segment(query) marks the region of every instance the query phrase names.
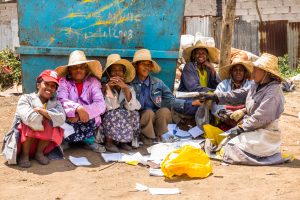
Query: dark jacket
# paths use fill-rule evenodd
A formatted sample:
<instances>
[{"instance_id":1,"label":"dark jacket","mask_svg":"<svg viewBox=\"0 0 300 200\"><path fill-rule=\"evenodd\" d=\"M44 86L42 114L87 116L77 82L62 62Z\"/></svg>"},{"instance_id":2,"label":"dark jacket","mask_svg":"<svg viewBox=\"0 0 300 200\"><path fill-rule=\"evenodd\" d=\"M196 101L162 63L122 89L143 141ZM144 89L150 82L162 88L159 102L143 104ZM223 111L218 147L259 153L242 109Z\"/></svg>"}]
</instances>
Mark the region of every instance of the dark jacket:
<instances>
[{"instance_id":1,"label":"dark jacket","mask_svg":"<svg viewBox=\"0 0 300 200\"><path fill-rule=\"evenodd\" d=\"M165 85L163 81L155 77L151 76L149 76L150 80L150 94L152 102L159 108L164 107L173 108L171 107L176 108L181 110L185 110L184 109L185 100L180 99L176 99L169 88ZM139 77L136 77L131 84L133 86L136 93L136 97L139 101L140 100L141 90L141 84L138 78Z\"/></svg>"},{"instance_id":2,"label":"dark jacket","mask_svg":"<svg viewBox=\"0 0 300 200\"><path fill-rule=\"evenodd\" d=\"M204 87L200 85L200 80L198 71L197 67L194 63L190 62L186 64L183 70L181 77L181 81L179 86L178 91L187 92L202 92L213 91L217 86L220 81L221 83L221 80L218 74L217 73L214 77L212 74L210 70L208 69L207 68L208 83L208 87Z\"/></svg>"}]
</instances>

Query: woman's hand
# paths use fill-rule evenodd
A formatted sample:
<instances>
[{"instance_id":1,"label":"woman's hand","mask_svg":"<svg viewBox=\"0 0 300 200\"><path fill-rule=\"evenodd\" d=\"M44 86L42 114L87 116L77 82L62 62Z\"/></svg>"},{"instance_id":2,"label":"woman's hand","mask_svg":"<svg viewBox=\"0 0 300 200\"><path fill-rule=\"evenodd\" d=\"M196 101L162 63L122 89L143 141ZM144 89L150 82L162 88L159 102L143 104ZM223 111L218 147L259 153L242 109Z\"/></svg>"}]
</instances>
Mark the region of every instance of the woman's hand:
<instances>
[{"instance_id":1,"label":"woman's hand","mask_svg":"<svg viewBox=\"0 0 300 200\"><path fill-rule=\"evenodd\" d=\"M123 78L117 77L111 77L110 80L111 83L112 81L112 84L117 85L122 89L124 89L128 88L128 85L125 83Z\"/></svg>"},{"instance_id":2,"label":"woman's hand","mask_svg":"<svg viewBox=\"0 0 300 200\"><path fill-rule=\"evenodd\" d=\"M89 115L85 108L82 106L78 106L76 110L76 111L78 114L79 118L81 122L85 123L89 121Z\"/></svg>"},{"instance_id":3,"label":"woman's hand","mask_svg":"<svg viewBox=\"0 0 300 200\"><path fill-rule=\"evenodd\" d=\"M51 119L46 109L38 107L35 107L34 110L36 112L43 116L45 120L46 119L51 120Z\"/></svg>"},{"instance_id":4,"label":"woman's hand","mask_svg":"<svg viewBox=\"0 0 300 200\"><path fill-rule=\"evenodd\" d=\"M73 117L69 117L68 116L67 121L71 123L75 123L79 121L79 117L77 116Z\"/></svg>"},{"instance_id":5,"label":"woman's hand","mask_svg":"<svg viewBox=\"0 0 300 200\"><path fill-rule=\"evenodd\" d=\"M216 73L216 71L214 67L211 63L206 60L203 64L205 66L211 71L214 76Z\"/></svg>"},{"instance_id":6,"label":"woman's hand","mask_svg":"<svg viewBox=\"0 0 300 200\"><path fill-rule=\"evenodd\" d=\"M198 99L192 101L192 106L201 106L205 103L204 102Z\"/></svg>"}]
</instances>

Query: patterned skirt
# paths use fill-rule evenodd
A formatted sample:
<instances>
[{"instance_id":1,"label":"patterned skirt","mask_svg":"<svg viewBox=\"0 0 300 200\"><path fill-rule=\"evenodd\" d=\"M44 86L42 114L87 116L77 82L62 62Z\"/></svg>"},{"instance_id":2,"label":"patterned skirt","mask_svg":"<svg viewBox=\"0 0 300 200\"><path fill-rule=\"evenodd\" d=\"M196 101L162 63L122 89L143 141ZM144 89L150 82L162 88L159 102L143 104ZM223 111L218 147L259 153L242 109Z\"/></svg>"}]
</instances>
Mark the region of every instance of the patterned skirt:
<instances>
[{"instance_id":1,"label":"patterned skirt","mask_svg":"<svg viewBox=\"0 0 300 200\"><path fill-rule=\"evenodd\" d=\"M70 142L80 142L88 139L94 136L94 134L96 130L97 126L95 122L95 119L91 119L87 123L79 122L81 121L74 123L66 122L69 124L74 128L75 132L75 133L71 135L66 138L65 137L65 141Z\"/></svg>"},{"instance_id":2,"label":"patterned skirt","mask_svg":"<svg viewBox=\"0 0 300 200\"><path fill-rule=\"evenodd\" d=\"M139 115L138 111L129 111L125 109L114 109L116 110L111 110L105 113L103 117L103 125L102 123L104 135L110 137L115 141L125 143L132 142L133 138L138 136L140 132L140 126Z\"/></svg>"}]
</instances>

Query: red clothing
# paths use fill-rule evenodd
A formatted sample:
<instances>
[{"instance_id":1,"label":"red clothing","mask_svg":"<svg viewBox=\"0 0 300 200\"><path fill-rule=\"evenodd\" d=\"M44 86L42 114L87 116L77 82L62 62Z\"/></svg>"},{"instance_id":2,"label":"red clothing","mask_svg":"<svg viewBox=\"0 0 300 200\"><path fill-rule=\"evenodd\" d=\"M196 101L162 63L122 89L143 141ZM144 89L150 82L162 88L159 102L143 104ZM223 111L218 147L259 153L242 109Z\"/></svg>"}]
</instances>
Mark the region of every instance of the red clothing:
<instances>
[{"instance_id":1,"label":"red clothing","mask_svg":"<svg viewBox=\"0 0 300 200\"><path fill-rule=\"evenodd\" d=\"M18 129L21 133L18 145L18 153L22 152L21 151L21 144L25 142L28 136L29 137L37 139L35 140L34 140L31 146L30 151L30 155L32 158L35 154L37 146L39 140L44 140L49 141L49 142L48 146L44 149L44 154L46 154L50 152L56 147L62 143L64 131L62 128L58 127L52 127L49 120L45 120L43 121L44 131L35 131L33 130L28 126L21 122L19 126L18 125Z\"/></svg>"},{"instance_id":2,"label":"red clothing","mask_svg":"<svg viewBox=\"0 0 300 200\"><path fill-rule=\"evenodd\" d=\"M83 87L83 82L79 83L75 83L78 93L79 98L80 97L82 93Z\"/></svg>"}]
</instances>

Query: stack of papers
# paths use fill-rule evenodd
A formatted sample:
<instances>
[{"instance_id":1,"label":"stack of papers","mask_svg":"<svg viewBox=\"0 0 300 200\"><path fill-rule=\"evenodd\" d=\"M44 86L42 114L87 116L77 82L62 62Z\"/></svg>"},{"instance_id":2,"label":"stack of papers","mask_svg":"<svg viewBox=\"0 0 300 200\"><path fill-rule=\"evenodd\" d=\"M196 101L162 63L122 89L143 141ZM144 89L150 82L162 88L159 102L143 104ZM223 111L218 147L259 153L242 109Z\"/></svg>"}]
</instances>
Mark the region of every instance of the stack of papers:
<instances>
[{"instance_id":1,"label":"stack of papers","mask_svg":"<svg viewBox=\"0 0 300 200\"><path fill-rule=\"evenodd\" d=\"M87 166L91 165L91 164L86 157L81 157L77 158L72 156L69 156L69 160L76 166Z\"/></svg>"}]
</instances>

